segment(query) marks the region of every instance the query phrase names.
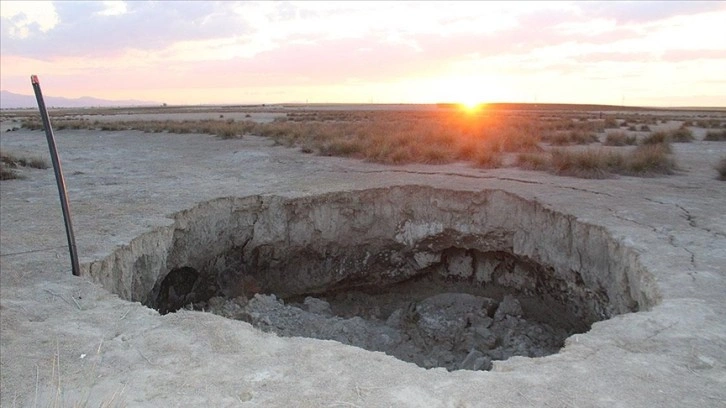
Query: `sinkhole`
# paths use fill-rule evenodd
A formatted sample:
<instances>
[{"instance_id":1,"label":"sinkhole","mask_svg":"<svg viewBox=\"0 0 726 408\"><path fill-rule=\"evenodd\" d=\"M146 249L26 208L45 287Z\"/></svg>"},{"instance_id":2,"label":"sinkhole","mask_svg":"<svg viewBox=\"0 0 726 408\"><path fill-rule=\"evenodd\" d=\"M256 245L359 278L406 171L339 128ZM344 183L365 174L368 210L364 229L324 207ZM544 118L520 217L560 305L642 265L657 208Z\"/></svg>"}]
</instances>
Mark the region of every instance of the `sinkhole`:
<instances>
[{"instance_id":1,"label":"sinkhole","mask_svg":"<svg viewBox=\"0 0 726 408\"><path fill-rule=\"evenodd\" d=\"M122 298L140 302L165 314L184 308L215 313L230 318L247 321L257 328L284 336L300 336L331 340L387 354L426 368L488 370L494 361L517 355L535 357L557 353L568 336L589 330L592 323L620 314L651 308L658 297L650 273L639 264L637 253L611 237L605 228L583 222L536 202L499 190L468 192L417 186L401 186L291 198L274 196L214 199L174 215L172 224L141 235L103 260L84 265L84 272Z\"/></svg>"}]
</instances>

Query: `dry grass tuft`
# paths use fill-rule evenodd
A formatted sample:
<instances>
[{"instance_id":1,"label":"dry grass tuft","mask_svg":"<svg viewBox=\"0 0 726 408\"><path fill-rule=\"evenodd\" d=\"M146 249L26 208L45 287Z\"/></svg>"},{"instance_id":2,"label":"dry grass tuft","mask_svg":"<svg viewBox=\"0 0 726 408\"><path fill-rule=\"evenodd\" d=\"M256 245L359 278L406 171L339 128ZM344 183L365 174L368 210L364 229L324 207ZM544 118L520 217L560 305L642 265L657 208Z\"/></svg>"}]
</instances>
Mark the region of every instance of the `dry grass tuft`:
<instances>
[{"instance_id":1,"label":"dry grass tuft","mask_svg":"<svg viewBox=\"0 0 726 408\"><path fill-rule=\"evenodd\" d=\"M718 179L721 180L726 181L726 156L721 158L721 159L715 168L719 174Z\"/></svg>"},{"instance_id":2,"label":"dry grass tuft","mask_svg":"<svg viewBox=\"0 0 726 408\"><path fill-rule=\"evenodd\" d=\"M601 151L594 149L590 149L582 151L568 151L567 150L552 150L551 163L551 170L554 174L566 176L571 176L580 178L599 179L610 177L607 161Z\"/></svg>"},{"instance_id":3,"label":"dry grass tuft","mask_svg":"<svg viewBox=\"0 0 726 408\"><path fill-rule=\"evenodd\" d=\"M723 131L708 131L705 136L703 140L706 141L726 141L726 130L721 130Z\"/></svg>"},{"instance_id":4,"label":"dry grass tuft","mask_svg":"<svg viewBox=\"0 0 726 408\"><path fill-rule=\"evenodd\" d=\"M629 136L626 132L622 131L616 131L614 132L608 132L605 140L603 144L607 146L617 146L634 145L638 142L635 136Z\"/></svg>"},{"instance_id":5,"label":"dry grass tuft","mask_svg":"<svg viewBox=\"0 0 726 408\"><path fill-rule=\"evenodd\" d=\"M673 130L669 132L670 141L677 143L687 143L691 142L695 139L691 130L686 127L680 127L680 128Z\"/></svg>"},{"instance_id":6,"label":"dry grass tuft","mask_svg":"<svg viewBox=\"0 0 726 408\"><path fill-rule=\"evenodd\" d=\"M551 159L549 154L545 153L522 153L517 156L517 160L516 162L519 167L526 170L535 170L546 171L550 170L551 166Z\"/></svg>"},{"instance_id":7,"label":"dry grass tuft","mask_svg":"<svg viewBox=\"0 0 726 408\"><path fill-rule=\"evenodd\" d=\"M589 131L575 130L564 132L557 132L543 139L548 141L553 145L559 146L570 145L584 145L600 141L599 140L596 134Z\"/></svg>"},{"instance_id":8,"label":"dry grass tuft","mask_svg":"<svg viewBox=\"0 0 726 408\"><path fill-rule=\"evenodd\" d=\"M517 159L518 166L524 169L548 171L557 175L591 179L597 179L610 178L617 174L622 175L645 177L673 174L677 168L675 161L669 154L668 145L664 144L642 145L627 153L614 152L601 149L591 149L576 151L557 149L553 150L549 153L529 154L520 154Z\"/></svg>"},{"instance_id":9,"label":"dry grass tuft","mask_svg":"<svg viewBox=\"0 0 726 408\"><path fill-rule=\"evenodd\" d=\"M653 145L647 145L639 146L631 153L627 156L623 166L619 168L618 173L626 175L647 176L662 175L673 174L677 168L675 161L670 155L670 147L665 144L655 144Z\"/></svg>"},{"instance_id":10,"label":"dry grass tuft","mask_svg":"<svg viewBox=\"0 0 726 408\"><path fill-rule=\"evenodd\" d=\"M617 119L613 117L610 116L606 118L604 122L604 126L606 129L615 128L619 128L619 125Z\"/></svg>"},{"instance_id":11,"label":"dry grass tuft","mask_svg":"<svg viewBox=\"0 0 726 408\"><path fill-rule=\"evenodd\" d=\"M668 132L659 131L650 134L641 141L641 145L664 144L669 143Z\"/></svg>"},{"instance_id":12,"label":"dry grass tuft","mask_svg":"<svg viewBox=\"0 0 726 408\"><path fill-rule=\"evenodd\" d=\"M48 169L50 166L46 160L40 157L35 156L31 157L19 157L14 154L3 151L0 151L0 180L6 180L23 178L14 170L20 167L27 167L39 169Z\"/></svg>"},{"instance_id":13,"label":"dry grass tuft","mask_svg":"<svg viewBox=\"0 0 726 408\"><path fill-rule=\"evenodd\" d=\"M497 152L495 152L489 149L480 149L473 159L476 167L483 168L497 168L502 166L502 156Z\"/></svg>"},{"instance_id":14,"label":"dry grass tuft","mask_svg":"<svg viewBox=\"0 0 726 408\"><path fill-rule=\"evenodd\" d=\"M695 139L691 130L684 127L682 127L677 129L668 131L660 131L652 133L641 141L641 144L667 144L672 142L677 143L687 143L691 142Z\"/></svg>"},{"instance_id":15,"label":"dry grass tuft","mask_svg":"<svg viewBox=\"0 0 726 408\"><path fill-rule=\"evenodd\" d=\"M15 171L7 166L4 162L0 162L0 180L7 180L18 179L22 177Z\"/></svg>"}]
</instances>

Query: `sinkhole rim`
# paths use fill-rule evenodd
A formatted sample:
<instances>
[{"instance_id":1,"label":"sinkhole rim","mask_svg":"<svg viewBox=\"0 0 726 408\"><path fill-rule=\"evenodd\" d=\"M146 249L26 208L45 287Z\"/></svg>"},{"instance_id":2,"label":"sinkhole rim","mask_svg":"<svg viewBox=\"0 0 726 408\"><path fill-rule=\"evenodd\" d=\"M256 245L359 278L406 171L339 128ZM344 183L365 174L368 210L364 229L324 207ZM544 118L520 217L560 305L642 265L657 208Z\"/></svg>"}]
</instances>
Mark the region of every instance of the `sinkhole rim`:
<instances>
[{"instance_id":1,"label":"sinkhole rim","mask_svg":"<svg viewBox=\"0 0 726 408\"><path fill-rule=\"evenodd\" d=\"M277 294L282 298L316 295L328 290L338 292L368 286L396 284L429 273L454 281L492 285L493 278L500 287L515 285L516 290L529 296L549 296L567 306L571 301L579 302L573 313L587 323L587 331L594 322L608 319L619 314L648 310L661 300L652 276L640 263L638 254L612 237L604 227L582 222L575 217L501 190L465 191L419 186L393 187L337 192L301 197L262 196L230 197L207 201L175 214L173 224L141 235L103 260L91 263L86 272L108 289L125 299L138 301L159 311L161 286L172 270L206 271L207 299L220 295L231 299L244 293L248 285L259 285L257 292ZM486 257L503 253L519 259L530 271L497 275Z\"/></svg>"}]
</instances>

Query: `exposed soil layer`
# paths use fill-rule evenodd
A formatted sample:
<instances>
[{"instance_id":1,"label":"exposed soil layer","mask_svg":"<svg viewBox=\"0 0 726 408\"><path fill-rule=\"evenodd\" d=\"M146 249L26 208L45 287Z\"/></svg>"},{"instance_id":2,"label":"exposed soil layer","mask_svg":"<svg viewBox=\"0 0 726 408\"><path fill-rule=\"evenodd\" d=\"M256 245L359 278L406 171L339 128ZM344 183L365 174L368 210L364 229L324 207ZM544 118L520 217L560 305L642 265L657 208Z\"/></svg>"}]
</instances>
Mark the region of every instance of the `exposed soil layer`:
<instances>
[{"instance_id":1,"label":"exposed soil layer","mask_svg":"<svg viewBox=\"0 0 726 408\"><path fill-rule=\"evenodd\" d=\"M175 225L146 234L106 260L89 265L91 274L122 296L145 303L163 313L173 312L187 305L246 320L263 329L283 335L331 339L372 350L382 351L425 367L440 366L450 369L487 369L493 359L505 359L513 355L540 356L556 352L569 334L586 331L593 322L650 306L653 296L642 283L650 278L633 253L611 238L604 229L581 223L574 218L500 191L470 193L409 186L331 194L293 199L260 196L214 200L177 215Z\"/></svg>"}]
</instances>

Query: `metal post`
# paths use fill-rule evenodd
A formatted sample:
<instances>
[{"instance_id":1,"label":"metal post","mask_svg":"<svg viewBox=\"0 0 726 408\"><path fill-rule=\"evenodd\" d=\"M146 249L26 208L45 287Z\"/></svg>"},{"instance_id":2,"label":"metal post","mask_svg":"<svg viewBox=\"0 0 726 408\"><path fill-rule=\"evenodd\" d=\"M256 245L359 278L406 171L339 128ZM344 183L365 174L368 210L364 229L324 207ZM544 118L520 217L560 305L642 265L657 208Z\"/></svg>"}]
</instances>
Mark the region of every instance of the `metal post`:
<instances>
[{"instance_id":1,"label":"metal post","mask_svg":"<svg viewBox=\"0 0 726 408\"><path fill-rule=\"evenodd\" d=\"M44 126L58 188L65 225L71 261L72 271L73 275L80 276L80 270L72 224L65 182L61 166L48 113L45 105L37 75L32 75L31 80Z\"/></svg>"}]
</instances>

